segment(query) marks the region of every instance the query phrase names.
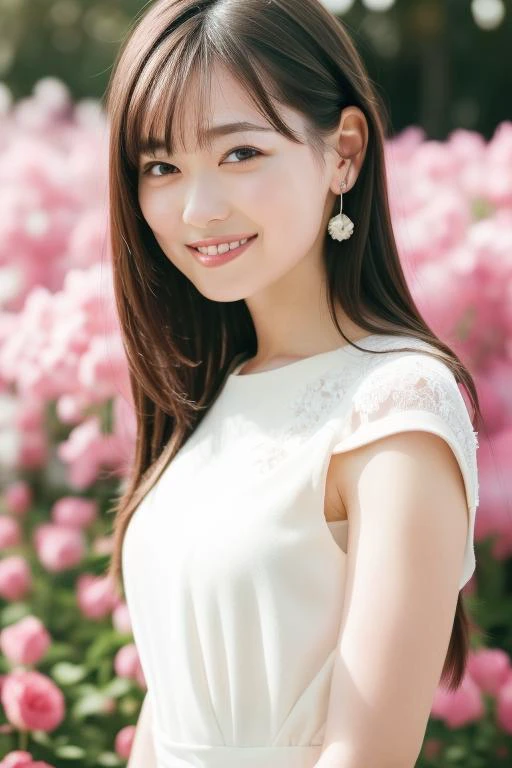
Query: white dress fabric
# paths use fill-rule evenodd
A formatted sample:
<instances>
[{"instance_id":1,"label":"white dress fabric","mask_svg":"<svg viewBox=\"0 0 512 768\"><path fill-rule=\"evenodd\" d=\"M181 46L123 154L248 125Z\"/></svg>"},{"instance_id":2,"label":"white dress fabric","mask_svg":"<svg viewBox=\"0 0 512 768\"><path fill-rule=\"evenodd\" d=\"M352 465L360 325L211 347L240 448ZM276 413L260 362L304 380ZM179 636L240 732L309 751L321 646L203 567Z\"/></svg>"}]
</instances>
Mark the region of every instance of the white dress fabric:
<instances>
[{"instance_id":1,"label":"white dress fabric","mask_svg":"<svg viewBox=\"0 0 512 768\"><path fill-rule=\"evenodd\" d=\"M211 410L132 515L123 544L124 587L135 640L148 687L155 750L159 768L313 768L320 755L345 589L348 522L327 523L324 516L324 491L330 456L399 431L424 430L441 436L453 450L464 479L470 523L460 584L461 589L475 570L473 535L478 498L477 440L463 396L449 367L424 352L428 345L409 336L372 335L357 342L362 351L347 345L267 371L237 375L242 364L230 374ZM386 355L373 355L370 350L391 349ZM413 346L413 352L393 351L402 346Z\"/></svg>"}]
</instances>

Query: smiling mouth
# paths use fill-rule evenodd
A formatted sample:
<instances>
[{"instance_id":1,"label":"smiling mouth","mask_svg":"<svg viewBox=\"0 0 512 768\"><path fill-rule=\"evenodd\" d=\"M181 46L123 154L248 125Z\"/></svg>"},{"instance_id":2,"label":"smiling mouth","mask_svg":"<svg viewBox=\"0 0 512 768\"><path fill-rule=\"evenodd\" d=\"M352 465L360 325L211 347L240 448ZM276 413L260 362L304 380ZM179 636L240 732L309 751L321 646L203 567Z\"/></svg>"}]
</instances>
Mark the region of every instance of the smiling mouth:
<instances>
[{"instance_id":1,"label":"smiling mouth","mask_svg":"<svg viewBox=\"0 0 512 768\"><path fill-rule=\"evenodd\" d=\"M222 255L238 248L239 248L257 237L255 234L254 236L243 238L237 241L228 241L208 246L187 246L204 255ZM215 252L211 254L207 254L208 248L215 248ZM234 243L233 247L230 246Z\"/></svg>"},{"instance_id":2,"label":"smiling mouth","mask_svg":"<svg viewBox=\"0 0 512 768\"><path fill-rule=\"evenodd\" d=\"M222 252L218 252L214 254L204 254L196 248L192 246L187 246L187 247L197 260L205 267L212 267L219 266L233 260L242 255L246 249L250 247L252 243L259 235L256 235L247 239L246 242L232 249Z\"/></svg>"}]
</instances>

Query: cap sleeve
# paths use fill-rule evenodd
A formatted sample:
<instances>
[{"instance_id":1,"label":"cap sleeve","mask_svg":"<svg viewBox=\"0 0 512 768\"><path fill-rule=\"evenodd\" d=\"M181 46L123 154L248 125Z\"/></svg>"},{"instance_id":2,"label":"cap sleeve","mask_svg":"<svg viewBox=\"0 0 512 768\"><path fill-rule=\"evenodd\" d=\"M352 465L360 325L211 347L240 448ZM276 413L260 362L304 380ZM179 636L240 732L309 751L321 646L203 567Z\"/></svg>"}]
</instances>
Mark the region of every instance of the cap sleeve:
<instances>
[{"instance_id":1,"label":"cap sleeve","mask_svg":"<svg viewBox=\"0 0 512 768\"><path fill-rule=\"evenodd\" d=\"M464 482L469 516L469 524L460 589L467 582L475 570L474 531L476 512L479 503L477 461L478 433L474 430L466 404L453 373L445 363L423 352L407 353L398 357L392 352L387 360L387 355L359 381L355 387L347 415L343 418L332 453L348 451L386 436L405 431L420 430L430 432L443 438L451 448L458 462Z\"/></svg>"}]
</instances>

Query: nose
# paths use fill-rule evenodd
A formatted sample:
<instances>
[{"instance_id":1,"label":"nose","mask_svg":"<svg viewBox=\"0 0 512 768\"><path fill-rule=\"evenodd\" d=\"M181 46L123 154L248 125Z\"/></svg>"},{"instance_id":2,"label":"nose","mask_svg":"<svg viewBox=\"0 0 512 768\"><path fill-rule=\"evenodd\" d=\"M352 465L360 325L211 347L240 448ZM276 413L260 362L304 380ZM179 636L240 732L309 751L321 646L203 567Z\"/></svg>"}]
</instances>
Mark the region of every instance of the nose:
<instances>
[{"instance_id":1,"label":"nose","mask_svg":"<svg viewBox=\"0 0 512 768\"><path fill-rule=\"evenodd\" d=\"M193 228L198 230L207 228L211 221L229 219L229 206L225 197L220 191L218 181L215 183L200 182L194 185L186 196L183 208L183 223L189 225L191 229Z\"/></svg>"}]
</instances>

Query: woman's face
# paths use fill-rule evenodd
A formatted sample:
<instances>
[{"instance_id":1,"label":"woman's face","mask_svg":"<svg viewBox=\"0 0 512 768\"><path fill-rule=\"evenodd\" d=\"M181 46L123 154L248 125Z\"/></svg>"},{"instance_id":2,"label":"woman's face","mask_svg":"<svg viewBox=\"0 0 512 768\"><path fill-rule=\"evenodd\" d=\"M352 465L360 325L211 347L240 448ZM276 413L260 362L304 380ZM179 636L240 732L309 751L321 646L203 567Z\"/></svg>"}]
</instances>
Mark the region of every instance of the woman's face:
<instances>
[{"instance_id":1,"label":"woman's face","mask_svg":"<svg viewBox=\"0 0 512 768\"><path fill-rule=\"evenodd\" d=\"M310 146L293 143L273 129L246 98L242 89L229 73L223 71L212 78L212 126L248 121L267 130L249 129L215 137L211 149L191 151L190 145L169 157L164 148L153 155L141 154L139 166L139 201L143 215L166 256L194 285L206 297L215 301L234 301L251 297L284 281L283 288L292 280L307 281L320 264L328 217L334 202L334 195L329 189L334 166L328 163L322 172ZM217 266L206 266L188 245L202 240L220 237L229 241L237 240L239 235L258 236L235 258ZM302 118L293 111L280 106L280 112L288 124L304 138ZM195 137L193 113L185 115L185 137Z\"/></svg>"}]
</instances>

